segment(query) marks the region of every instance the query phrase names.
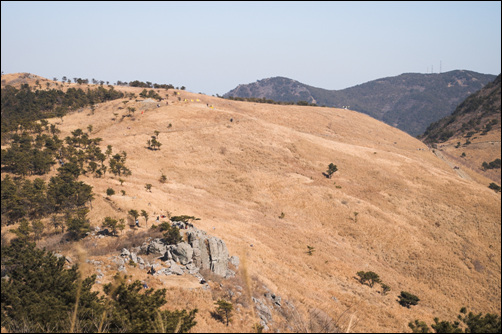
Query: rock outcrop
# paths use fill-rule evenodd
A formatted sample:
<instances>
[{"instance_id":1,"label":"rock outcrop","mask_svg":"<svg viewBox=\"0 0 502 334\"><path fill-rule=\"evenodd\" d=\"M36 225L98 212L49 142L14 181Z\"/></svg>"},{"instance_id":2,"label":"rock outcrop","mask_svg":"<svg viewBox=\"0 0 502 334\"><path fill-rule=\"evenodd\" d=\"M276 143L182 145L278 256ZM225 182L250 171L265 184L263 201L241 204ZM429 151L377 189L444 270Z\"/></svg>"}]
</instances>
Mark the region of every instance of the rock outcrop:
<instances>
[{"instance_id":1,"label":"rock outcrop","mask_svg":"<svg viewBox=\"0 0 502 334\"><path fill-rule=\"evenodd\" d=\"M226 278L234 276L235 272L229 268L229 264L237 268L239 264L239 258L236 256L229 257L229 253L224 241L216 237L207 235L207 233L194 227L191 227L186 230L187 242L182 242L175 245L167 245L163 243L162 239L157 238L144 243L141 247L141 251L147 254L156 254L160 256L162 260L171 265L170 267L174 269L173 273L180 274L180 270L172 263L179 263L184 271L193 274L198 273L200 269L205 269L209 270L215 274Z\"/></svg>"}]
</instances>

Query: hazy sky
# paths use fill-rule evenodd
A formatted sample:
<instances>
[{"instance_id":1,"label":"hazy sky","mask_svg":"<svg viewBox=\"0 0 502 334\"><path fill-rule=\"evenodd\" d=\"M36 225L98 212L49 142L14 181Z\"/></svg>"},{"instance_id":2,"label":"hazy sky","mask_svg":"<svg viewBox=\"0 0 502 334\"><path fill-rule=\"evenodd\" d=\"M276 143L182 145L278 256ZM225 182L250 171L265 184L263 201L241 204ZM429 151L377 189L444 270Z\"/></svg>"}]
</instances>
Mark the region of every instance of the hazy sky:
<instances>
[{"instance_id":1,"label":"hazy sky","mask_svg":"<svg viewBox=\"0 0 502 334\"><path fill-rule=\"evenodd\" d=\"M276 76L284 76L312 86L328 89L342 89L380 78L407 73L433 73L443 72L460 69L498 75L501 71L501 3L476 1L418 2L216 2L104 2L31 2L1 1L1 70L5 73L28 72L48 78L76 77L114 82L138 80L185 86L189 91L221 96L238 85Z\"/></svg>"}]
</instances>

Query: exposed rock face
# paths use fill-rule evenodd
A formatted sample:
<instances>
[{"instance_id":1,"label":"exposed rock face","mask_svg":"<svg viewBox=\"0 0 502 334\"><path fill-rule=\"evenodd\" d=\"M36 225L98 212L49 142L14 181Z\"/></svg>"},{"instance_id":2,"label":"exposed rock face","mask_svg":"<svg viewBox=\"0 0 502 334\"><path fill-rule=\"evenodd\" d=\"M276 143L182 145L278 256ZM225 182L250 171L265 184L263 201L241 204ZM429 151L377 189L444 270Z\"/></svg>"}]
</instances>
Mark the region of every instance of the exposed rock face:
<instances>
[{"instance_id":1,"label":"exposed rock face","mask_svg":"<svg viewBox=\"0 0 502 334\"><path fill-rule=\"evenodd\" d=\"M222 276L226 276L228 267L229 257L228 250L223 240L219 239L215 237L208 238L208 243L210 262L210 270L216 274Z\"/></svg>"},{"instance_id":2,"label":"exposed rock face","mask_svg":"<svg viewBox=\"0 0 502 334\"><path fill-rule=\"evenodd\" d=\"M182 265L185 265L191 262L192 262L193 253L193 249L189 244L185 242L181 242L171 249L171 253L173 258L175 261L179 261Z\"/></svg>"},{"instance_id":3,"label":"exposed rock face","mask_svg":"<svg viewBox=\"0 0 502 334\"><path fill-rule=\"evenodd\" d=\"M229 257L229 253L224 241L216 237L207 235L205 231L199 230L196 228L190 228L186 230L188 242L182 242L175 245L165 245L161 239L154 239L142 245L141 250L148 254L152 253L162 255L162 261L171 262L171 272L180 274L178 268L172 264L178 262L183 266L183 269L191 274L195 274L201 269L207 269L220 276L227 277L232 277L235 273L228 267L230 262L237 268L240 259L236 256ZM123 256L129 256L129 254L123 254Z\"/></svg>"},{"instance_id":4,"label":"exposed rock face","mask_svg":"<svg viewBox=\"0 0 502 334\"><path fill-rule=\"evenodd\" d=\"M260 319L260 324L265 327L264 328L264 329L268 329L268 328L267 324L272 321L272 314L270 308L261 300L263 299L259 299L252 297L253 302L255 303L255 307L257 311L257 313Z\"/></svg>"},{"instance_id":5,"label":"exposed rock face","mask_svg":"<svg viewBox=\"0 0 502 334\"><path fill-rule=\"evenodd\" d=\"M166 253L167 249L166 245L159 239L154 239L148 244L149 243L144 244L141 248L146 254L159 254L163 255Z\"/></svg>"}]
</instances>

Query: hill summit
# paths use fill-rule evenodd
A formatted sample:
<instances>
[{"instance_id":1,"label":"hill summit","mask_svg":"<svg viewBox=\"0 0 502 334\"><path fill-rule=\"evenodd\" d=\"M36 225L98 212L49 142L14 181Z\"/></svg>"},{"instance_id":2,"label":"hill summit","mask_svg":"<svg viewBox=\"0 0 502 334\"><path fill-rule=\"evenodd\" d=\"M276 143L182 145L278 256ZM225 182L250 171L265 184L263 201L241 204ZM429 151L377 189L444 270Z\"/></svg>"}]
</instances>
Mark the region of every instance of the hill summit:
<instances>
[{"instance_id":1,"label":"hill summit","mask_svg":"<svg viewBox=\"0 0 502 334\"><path fill-rule=\"evenodd\" d=\"M240 85L222 96L227 97L251 97L271 99L276 101L293 102L304 101L322 106L341 108L345 107L364 113L415 136L422 134L430 124L452 113L458 104L471 94L477 91L489 82L495 79L495 75L482 74L470 71L456 70L439 74L429 74L407 73L397 76L378 79L352 87L340 90L329 90L310 86L288 78L277 77L260 80L254 83Z\"/></svg>"},{"instance_id":2,"label":"hill summit","mask_svg":"<svg viewBox=\"0 0 502 334\"><path fill-rule=\"evenodd\" d=\"M89 232L80 241L70 242L66 234L53 227L52 215L36 218L44 227L36 244L78 262L84 275L98 274L99 278L93 289L99 292L119 273L128 275L127 280L140 280L157 289L166 289L169 308L198 308L194 332L246 332L264 323L270 331L317 332L309 324L328 324L342 332L407 332L409 322L419 319L431 324L434 318L454 320L463 305L474 312L500 313L501 217L500 194L487 187L488 183L462 177L422 142L406 133L362 113L346 109L266 104L228 100L180 90L154 89L162 101L150 103L140 96L144 88L115 86L114 90L125 94L121 98L79 107L64 116L47 119L48 125L35 127L33 132L3 137L3 149L22 139L20 147L43 148L43 136L63 138L64 154L74 154L71 171L76 185L82 182L93 188L92 206L86 201L87 219L92 229L102 231L107 218L129 222L123 232L113 236ZM229 254L241 260L234 277L226 278L200 271L208 284L202 284L192 275L150 275L135 263L119 258L124 247L162 269L168 263L151 254L140 254L141 246L159 237L157 217L161 220L174 216L191 216L195 227L225 242ZM234 306L234 321L227 327L214 316L216 300L229 300ZM39 178L48 185L67 158L42 175L27 175L27 179ZM417 305L405 308L397 301L404 293L420 298ZM2 215L3 235L20 226ZM368 272L376 273L383 284L368 284L361 278ZM22 203L15 187L10 187L18 217ZM103 160L87 161L86 154L99 151ZM138 213L139 228L131 220L131 209ZM51 182L50 188L66 189L63 183ZM64 90L80 86L64 84ZM96 174L96 168L102 168L107 173ZM65 212L59 212L56 218L63 219Z\"/></svg>"}]
</instances>

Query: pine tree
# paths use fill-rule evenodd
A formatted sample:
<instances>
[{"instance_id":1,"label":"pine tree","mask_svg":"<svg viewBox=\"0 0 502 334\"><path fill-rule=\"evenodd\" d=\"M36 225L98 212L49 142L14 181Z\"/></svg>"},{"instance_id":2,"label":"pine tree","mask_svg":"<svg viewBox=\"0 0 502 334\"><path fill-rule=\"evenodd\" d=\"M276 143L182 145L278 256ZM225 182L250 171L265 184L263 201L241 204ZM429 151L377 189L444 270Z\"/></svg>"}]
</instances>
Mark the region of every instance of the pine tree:
<instances>
[{"instance_id":1,"label":"pine tree","mask_svg":"<svg viewBox=\"0 0 502 334\"><path fill-rule=\"evenodd\" d=\"M374 284L376 283L380 283L381 281L378 274L375 273L371 271L366 272L362 271L360 271L356 274L360 277L359 282L360 280L361 284L366 284L364 283L368 282L368 286L373 287Z\"/></svg>"},{"instance_id":2,"label":"pine tree","mask_svg":"<svg viewBox=\"0 0 502 334\"><path fill-rule=\"evenodd\" d=\"M103 289L105 293L110 299L110 305L111 307L109 329L112 332L123 332L138 333L157 332L160 328L167 332L174 332L178 327L178 332L187 332L197 323L194 321L197 309L187 312L186 310L170 312L171 311L160 311L160 308L167 302L165 298L166 289L157 290L149 289L145 291L141 282L137 280L131 284L127 284L124 279L117 277L117 282L106 284Z\"/></svg>"},{"instance_id":3,"label":"pine tree","mask_svg":"<svg viewBox=\"0 0 502 334\"><path fill-rule=\"evenodd\" d=\"M333 173L334 173L338 170L337 166L332 163L330 163L328 167L328 170L326 172L328 178L331 178Z\"/></svg>"},{"instance_id":4,"label":"pine tree","mask_svg":"<svg viewBox=\"0 0 502 334\"><path fill-rule=\"evenodd\" d=\"M74 311L77 298L77 289L79 292L78 318L81 327L88 331L98 331L93 325L94 316L100 315L103 309L97 292L90 292L95 280L95 275L83 280L75 265L70 269L65 269L65 257L58 258L49 252L35 248L34 244L16 240L2 250L2 263L10 279L1 279L2 301L1 305L2 315L2 327L11 328L10 332L14 332L16 327L22 324L28 328L28 332L38 332L42 329L53 332L68 332L68 315Z\"/></svg>"},{"instance_id":5,"label":"pine tree","mask_svg":"<svg viewBox=\"0 0 502 334\"><path fill-rule=\"evenodd\" d=\"M233 307L232 303L228 302L223 299L219 299L215 304L219 307L217 307L216 312L226 323L227 327L229 324L229 322L231 322Z\"/></svg>"},{"instance_id":6,"label":"pine tree","mask_svg":"<svg viewBox=\"0 0 502 334\"><path fill-rule=\"evenodd\" d=\"M410 308L410 306L417 305L420 299L416 296L408 292L402 291L401 292L400 296L398 296L399 300L399 304L405 307Z\"/></svg>"},{"instance_id":7,"label":"pine tree","mask_svg":"<svg viewBox=\"0 0 502 334\"><path fill-rule=\"evenodd\" d=\"M147 212L145 210L141 210L141 216L145 218L145 225L147 228L147 223L149 216Z\"/></svg>"}]
</instances>

